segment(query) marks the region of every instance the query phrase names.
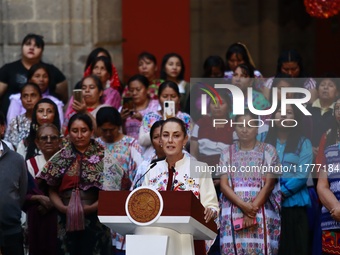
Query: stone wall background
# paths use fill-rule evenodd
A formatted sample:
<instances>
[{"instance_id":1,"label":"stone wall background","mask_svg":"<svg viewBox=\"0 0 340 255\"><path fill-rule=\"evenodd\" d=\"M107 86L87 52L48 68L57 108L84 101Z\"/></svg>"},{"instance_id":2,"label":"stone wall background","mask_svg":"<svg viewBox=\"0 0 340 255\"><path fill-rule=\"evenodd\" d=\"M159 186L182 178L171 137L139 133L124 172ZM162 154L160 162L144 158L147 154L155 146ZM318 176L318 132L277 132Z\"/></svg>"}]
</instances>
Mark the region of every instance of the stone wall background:
<instances>
[{"instance_id":1,"label":"stone wall background","mask_svg":"<svg viewBox=\"0 0 340 255\"><path fill-rule=\"evenodd\" d=\"M261 71L264 76L273 76L276 71L276 65L278 56L280 51L294 48L298 50L304 59L305 68L309 73L313 73L314 69L314 51L315 31L314 24L312 20L305 11L303 1L287 0L191 0L191 60L192 64L191 69L192 74L201 74L204 60L210 55L220 55L225 61L225 54L230 44L237 42L241 42L246 44L251 54L257 69Z\"/></svg>"},{"instance_id":2,"label":"stone wall background","mask_svg":"<svg viewBox=\"0 0 340 255\"><path fill-rule=\"evenodd\" d=\"M101 0L97 1L85 0L0 0L0 66L6 63L19 59L21 52L21 42L24 36L28 33L36 33L44 36L45 44L45 48L43 56L44 61L53 64L62 70L68 80L70 92L77 80L81 79L86 59L91 50L98 46L102 46L108 49L120 74L122 74L121 25L121 0Z\"/></svg>"},{"instance_id":3,"label":"stone wall background","mask_svg":"<svg viewBox=\"0 0 340 255\"><path fill-rule=\"evenodd\" d=\"M43 60L52 63L62 70L68 79L70 92L74 85L82 76L85 61L90 51L97 46L102 46L108 49L118 70L120 77L123 77L122 63L123 59L122 44L122 21L121 0L0 0L0 66L8 62L16 60L20 57L20 46L22 38L28 33L32 32L43 35L46 43ZM289 0L279 0L275 1L261 0L189 0L191 7L190 15L191 19L191 76L196 77L202 74L203 61L210 55L219 55L224 59L227 48L231 43L241 41L247 45L257 67L265 76L274 75L279 52L284 49L295 48L300 52L304 59L305 68L309 73L313 73L314 63L313 55L315 44L315 34L313 22L304 11L303 1Z\"/></svg>"}]
</instances>

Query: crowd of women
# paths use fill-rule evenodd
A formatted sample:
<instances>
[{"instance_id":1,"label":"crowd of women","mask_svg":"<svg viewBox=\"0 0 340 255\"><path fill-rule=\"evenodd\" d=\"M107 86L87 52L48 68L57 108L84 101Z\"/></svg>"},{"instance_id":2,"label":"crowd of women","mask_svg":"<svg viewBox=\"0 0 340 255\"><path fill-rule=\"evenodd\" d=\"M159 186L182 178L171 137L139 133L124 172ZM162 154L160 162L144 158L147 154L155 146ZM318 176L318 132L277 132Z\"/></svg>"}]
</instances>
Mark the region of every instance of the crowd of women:
<instances>
[{"instance_id":1,"label":"crowd of women","mask_svg":"<svg viewBox=\"0 0 340 255\"><path fill-rule=\"evenodd\" d=\"M166 54L162 60L159 74L155 56L148 52L142 52L137 59L136 73L124 84L120 79L109 52L103 48L96 48L89 55L85 64L83 77L74 86L75 92L69 99L66 78L58 68L42 61L44 42L41 36L29 33L23 40L21 47L21 59L0 68L0 128L7 122L6 132L1 128L1 140L25 158L28 172L28 190L22 209L26 214L25 231L25 243L29 254L125 254L126 245L125 237L100 223L97 216L99 190L131 190L142 185L151 186L159 190L192 191L204 207L204 220L214 220L220 229L215 242L195 243L195 254L340 254L340 177L338 173L340 160L340 102L339 98L340 84L331 73L319 79L308 78L304 71L301 55L295 50L282 51L278 57L276 75L266 80L255 66L246 45L234 42L227 50L225 62L220 56L208 56L203 65L203 78L220 78L238 87L244 93L246 110L243 115L234 115L232 110L233 98L225 90L215 89L220 98L208 101L208 115L201 116L200 110L202 83L190 84L185 80L185 67L182 57L176 53ZM306 117L296 105L288 104L285 110L279 105L270 116L257 116L247 109L250 102L256 110L270 109L274 97L281 99L281 88L298 87L307 89L311 96L306 108L313 114ZM200 166L232 166L237 170L221 173L192 173L192 162ZM269 118L276 120L265 128L240 123ZM261 166L278 166L292 170L283 172L261 171ZM170 101L174 102L174 116L165 119L165 105ZM260 171L245 172L240 170L245 167L257 167ZM286 93L286 98L298 98L300 93ZM223 124L214 124L214 118L228 120ZM247 100L248 88L253 88L251 101ZM2 254L7 255L4 245L0 243ZM6 225L0 217L0 227ZM277 88L277 95L273 95L273 88ZM316 170L311 167L316 165L320 167Z\"/></svg>"}]
</instances>

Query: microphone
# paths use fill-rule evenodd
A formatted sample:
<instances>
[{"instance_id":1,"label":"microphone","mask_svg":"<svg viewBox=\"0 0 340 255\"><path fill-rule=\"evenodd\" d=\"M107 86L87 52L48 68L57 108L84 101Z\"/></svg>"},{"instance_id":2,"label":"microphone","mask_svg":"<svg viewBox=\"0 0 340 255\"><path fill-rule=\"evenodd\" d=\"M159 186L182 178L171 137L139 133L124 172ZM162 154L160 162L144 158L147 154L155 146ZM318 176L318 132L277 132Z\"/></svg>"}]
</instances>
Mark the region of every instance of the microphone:
<instances>
[{"instance_id":1,"label":"microphone","mask_svg":"<svg viewBox=\"0 0 340 255\"><path fill-rule=\"evenodd\" d=\"M173 176L172 180L171 191L175 190L174 189L176 175L176 171L174 167L172 165L171 169L173 173L172 172Z\"/></svg>"},{"instance_id":2,"label":"microphone","mask_svg":"<svg viewBox=\"0 0 340 255\"><path fill-rule=\"evenodd\" d=\"M156 163L162 160L164 160L164 158L158 158L160 159L155 159L150 162L150 165L147 171L137 180L133 186L133 189L135 189L137 185L148 172L158 164Z\"/></svg>"}]
</instances>

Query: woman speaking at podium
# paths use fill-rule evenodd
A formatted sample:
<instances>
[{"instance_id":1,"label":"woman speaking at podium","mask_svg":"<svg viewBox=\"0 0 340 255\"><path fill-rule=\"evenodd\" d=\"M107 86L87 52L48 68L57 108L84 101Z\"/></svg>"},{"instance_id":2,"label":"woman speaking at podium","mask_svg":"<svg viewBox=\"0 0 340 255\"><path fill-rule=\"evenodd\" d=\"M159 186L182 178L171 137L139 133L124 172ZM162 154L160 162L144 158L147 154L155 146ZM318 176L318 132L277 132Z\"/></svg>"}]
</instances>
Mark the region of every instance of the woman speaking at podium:
<instances>
[{"instance_id":1,"label":"woman speaking at podium","mask_svg":"<svg viewBox=\"0 0 340 255\"><path fill-rule=\"evenodd\" d=\"M150 186L155 188L160 191L192 191L196 197L200 200L201 204L205 207L204 216L205 221L208 222L217 218L218 212L219 210L217 198L214 186L210 173L196 171L196 167L192 165L199 166L199 169L205 169L206 164L198 161L194 161L189 155L185 155L182 151L188 140L185 125L182 120L175 118L169 118L163 123L161 130L161 145L166 156L165 160L160 161L146 174L143 182L143 186ZM196 254L200 254L202 249L205 255L205 249L201 248L198 252L195 245Z\"/></svg>"}]
</instances>

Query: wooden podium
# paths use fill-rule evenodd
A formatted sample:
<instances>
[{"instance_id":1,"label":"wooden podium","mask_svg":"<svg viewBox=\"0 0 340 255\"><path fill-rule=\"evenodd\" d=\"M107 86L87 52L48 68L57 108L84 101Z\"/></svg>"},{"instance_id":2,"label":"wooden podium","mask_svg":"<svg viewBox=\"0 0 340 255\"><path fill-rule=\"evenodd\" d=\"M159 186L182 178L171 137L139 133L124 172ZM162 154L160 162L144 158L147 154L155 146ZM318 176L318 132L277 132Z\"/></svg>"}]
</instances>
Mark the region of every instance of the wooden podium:
<instances>
[{"instance_id":1,"label":"wooden podium","mask_svg":"<svg viewBox=\"0 0 340 255\"><path fill-rule=\"evenodd\" d=\"M101 191L99 194L98 217L101 222L112 229L116 232L126 236L126 255L142 254L173 255L194 255L194 249L193 240L210 240L216 238L217 228L215 222L211 220L208 224L204 222L204 208L191 191L176 192L170 191L166 191L160 192L163 202L163 209L161 214L154 222L149 225L143 226L133 223L128 216L125 208L127 199L130 193L129 191Z\"/></svg>"}]
</instances>

